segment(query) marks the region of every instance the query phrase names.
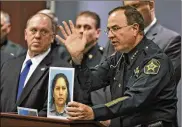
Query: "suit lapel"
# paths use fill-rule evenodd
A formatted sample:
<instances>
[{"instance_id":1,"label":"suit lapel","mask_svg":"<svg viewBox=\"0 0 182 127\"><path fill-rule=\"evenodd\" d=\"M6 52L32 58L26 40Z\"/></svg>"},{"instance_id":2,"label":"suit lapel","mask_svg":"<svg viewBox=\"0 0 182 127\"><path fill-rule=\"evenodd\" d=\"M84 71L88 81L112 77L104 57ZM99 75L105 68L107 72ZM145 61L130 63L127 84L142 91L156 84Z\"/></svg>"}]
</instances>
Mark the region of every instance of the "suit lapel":
<instances>
[{"instance_id":1,"label":"suit lapel","mask_svg":"<svg viewBox=\"0 0 182 127\"><path fill-rule=\"evenodd\" d=\"M50 53L42 60L42 61L37 67L31 76L22 92L22 93L19 99L16 103L16 107L14 107L15 110L17 106L21 104L26 98L30 93L35 85L37 84L39 80L46 72L48 70L52 60Z\"/></svg>"}]
</instances>

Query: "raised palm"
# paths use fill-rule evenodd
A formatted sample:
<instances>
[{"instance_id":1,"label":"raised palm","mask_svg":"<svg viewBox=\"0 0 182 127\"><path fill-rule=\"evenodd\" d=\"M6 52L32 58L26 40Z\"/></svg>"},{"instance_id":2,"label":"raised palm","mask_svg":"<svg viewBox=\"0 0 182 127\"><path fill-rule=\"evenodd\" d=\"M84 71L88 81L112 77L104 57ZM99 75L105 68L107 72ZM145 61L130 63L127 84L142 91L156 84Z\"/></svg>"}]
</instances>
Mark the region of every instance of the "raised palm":
<instances>
[{"instance_id":1,"label":"raised palm","mask_svg":"<svg viewBox=\"0 0 182 127\"><path fill-rule=\"evenodd\" d=\"M65 38L63 38L58 35L55 36L66 46L66 47L72 58L77 59L83 60L82 59L84 50L86 45L87 39L86 40L87 33L85 32L84 31L83 36L81 39L80 36L77 32L76 34L76 31L74 25L70 19L69 22L69 26L68 25L64 20L63 22L64 28L61 26L59 26L59 28L64 37ZM70 28L68 27L70 26Z\"/></svg>"}]
</instances>

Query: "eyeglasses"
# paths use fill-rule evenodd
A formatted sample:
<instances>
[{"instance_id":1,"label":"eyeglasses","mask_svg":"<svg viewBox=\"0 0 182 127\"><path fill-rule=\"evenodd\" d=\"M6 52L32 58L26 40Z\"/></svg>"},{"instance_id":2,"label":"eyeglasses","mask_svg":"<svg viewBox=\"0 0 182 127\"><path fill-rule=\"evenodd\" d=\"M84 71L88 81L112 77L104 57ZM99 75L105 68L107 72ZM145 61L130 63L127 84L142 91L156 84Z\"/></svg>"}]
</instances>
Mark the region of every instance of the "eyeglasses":
<instances>
[{"instance_id":1,"label":"eyeglasses","mask_svg":"<svg viewBox=\"0 0 182 127\"><path fill-rule=\"evenodd\" d=\"M131 25L127 25L122 27L118 26L112 27L111 28L107 28L105 31L106 35L110 34L109 33L110 30L113 34L114 34L121 29L125 27L129 26Z\"/></svg>"}]
</instances>

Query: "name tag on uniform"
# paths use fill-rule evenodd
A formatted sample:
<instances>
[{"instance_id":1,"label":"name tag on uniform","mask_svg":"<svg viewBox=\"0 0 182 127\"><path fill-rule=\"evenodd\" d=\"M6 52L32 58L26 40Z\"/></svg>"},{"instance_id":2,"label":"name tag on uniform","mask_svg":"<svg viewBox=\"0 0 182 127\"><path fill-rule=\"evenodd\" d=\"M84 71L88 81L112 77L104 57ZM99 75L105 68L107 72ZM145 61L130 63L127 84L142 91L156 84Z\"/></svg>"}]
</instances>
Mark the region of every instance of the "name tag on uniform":
<instances>
[{"instance_id":1,"label":"name tag on uniform","mask_svg":"<svg viewBox=\"0 0 182 127\"><path fill-rule=\"evenodd\" d=\"M38 116L38 112L37 109L26 108L22 107L17 107L17 110L19 115L30 116Z\"/></svg>"}]
</instances>

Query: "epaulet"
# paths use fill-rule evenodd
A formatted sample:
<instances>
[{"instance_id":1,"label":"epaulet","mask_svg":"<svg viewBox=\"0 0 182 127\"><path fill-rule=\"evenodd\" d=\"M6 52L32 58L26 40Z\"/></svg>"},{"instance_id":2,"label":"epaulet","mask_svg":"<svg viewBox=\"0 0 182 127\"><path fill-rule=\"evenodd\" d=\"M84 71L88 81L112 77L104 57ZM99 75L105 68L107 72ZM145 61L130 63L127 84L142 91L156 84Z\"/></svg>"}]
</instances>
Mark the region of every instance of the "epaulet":
<instances>
[{"instance_id":1,"label":"epaulet","mask_svg":"<svg viewBox=\"0 0 182 127\"><path fill-rule=\"evenodd\" d=\"M155 54L156 52L155 46L154 48L152 48L149 46L145 46L144 49L143 49L146 55L149 54ZM150 48L150 49L149 50L149 48Z\"/></svg>"},{"instance_id":2,"label":"epaulet","mask_svg":"<svg viewBox=\"0 0 182 127\"><path fill-rule=\"evenodd\" d=\"M148 52L149 47L147 46L144 47L145 52Z\"/></svg>"},{"instance_id":3,"label":"epaulet","mask_svg":"<svg viewBox=\"0 0 182 127\"><path fill-rule=\"evenodd\" d=\"M102 54L104 52L104 48L101 46L99 46L99 50Z\"/></svg>"}]
</instances>

